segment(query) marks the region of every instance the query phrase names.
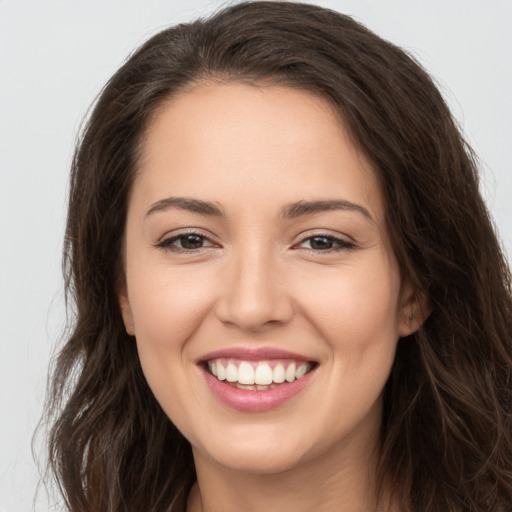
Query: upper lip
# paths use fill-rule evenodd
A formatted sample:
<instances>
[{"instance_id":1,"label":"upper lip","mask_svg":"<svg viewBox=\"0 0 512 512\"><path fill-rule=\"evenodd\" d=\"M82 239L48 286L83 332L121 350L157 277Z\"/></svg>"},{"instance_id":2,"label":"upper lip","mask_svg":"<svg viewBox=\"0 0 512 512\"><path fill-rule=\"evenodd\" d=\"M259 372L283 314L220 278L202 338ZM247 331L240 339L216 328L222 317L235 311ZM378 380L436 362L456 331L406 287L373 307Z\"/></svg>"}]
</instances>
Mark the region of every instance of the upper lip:
<instances>
[{"instance_id":1,"label":"upper lip","mask_svg":"<svg viewBox=\"0 0 512 512\"><path fill-rule=\"evenodd\" d=\"M313 359L301 354L277 348L271 347L250 348L244 347L231 347L210 352L200 357L198 362L202 362L210 360L222 358L231 359L237 359L251 361L259 361L275 359L291 359L301 361L314 361Z\"/></svg>"}]
</instances>

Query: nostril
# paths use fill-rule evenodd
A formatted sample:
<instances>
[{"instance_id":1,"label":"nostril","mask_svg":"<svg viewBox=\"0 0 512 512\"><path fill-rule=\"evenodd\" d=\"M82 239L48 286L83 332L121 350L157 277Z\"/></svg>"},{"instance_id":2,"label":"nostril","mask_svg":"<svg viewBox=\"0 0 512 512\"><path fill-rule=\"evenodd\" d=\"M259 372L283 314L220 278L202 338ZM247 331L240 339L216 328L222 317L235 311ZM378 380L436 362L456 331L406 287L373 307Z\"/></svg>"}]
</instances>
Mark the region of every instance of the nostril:
<instances>
[{"instance_id":1,"label":"nostril","mask_svg":"<svg viewBox=\"0 0 512 512\"><path fill-rule=\"evenodd\" d=\"M226 325L237 327L245 332L255 333L285 324L289 322L293 316L293 308L288 304L286 300L272 301L273 300L258 302L254 301L250 302L241 299L233 302L225 301L217 306L215 311L217 318Z\"/></svg>"},{"instance_id":2,"label":"nostril","mask_svg":"<svg viewBox=\"0 0 512 512\"><path fill-rule=\"evenodd\" d=\"M290 296L283 280L269 256L268 252L260 253L261 249L255 250L251 249L249 253L239 254L230 267L225 273L222 284L218 291L217 301L214 311L218 319L226 325L235 326L247 332L255 333L287 322L293 317L293 308Z\"/></svg>"}]
</instances>

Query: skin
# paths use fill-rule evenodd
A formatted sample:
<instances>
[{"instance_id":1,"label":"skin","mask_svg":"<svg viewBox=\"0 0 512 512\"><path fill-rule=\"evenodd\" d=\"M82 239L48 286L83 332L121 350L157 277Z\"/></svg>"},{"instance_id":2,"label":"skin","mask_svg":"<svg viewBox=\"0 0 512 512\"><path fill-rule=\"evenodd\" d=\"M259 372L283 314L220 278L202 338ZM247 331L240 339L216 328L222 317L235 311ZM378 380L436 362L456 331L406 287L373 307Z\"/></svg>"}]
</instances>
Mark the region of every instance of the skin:
<instances>
[{"instance_id":1,"label":"skin","mask_svg":"<svg viewBox=\"0 0 512 512\"><path fill-rule=\"evenodd\" d=\"M382 391L390 372L398 339L415 331L421 322L413 293L402 280L386 234L383 199L371 164L354 145L339 118L324 101L304 92L276 86L257 87L230 83L201 85L167 102L153 118L146 133L139 173L132 189L126 228L126 286L119 299L127 332L136 336L141 363L150 387L167 415L192 444L198 479L189 498L188 510L206 512L255 511L375 511L375 471L382 406ZM225 406L212 394L196 361L208 352L231 347L274 347L302 354L319 364L306 387L288 402L268 412L242 412ZM336 200L349 201L355 208L339 208L284 217L281 210L294 202ZM175 204L158 203L172 196L207 201L223 211L223 216L194 212ZM184 252L176 236L191 231L200 235L198 247Z\"/></svg>"}]
</instances>

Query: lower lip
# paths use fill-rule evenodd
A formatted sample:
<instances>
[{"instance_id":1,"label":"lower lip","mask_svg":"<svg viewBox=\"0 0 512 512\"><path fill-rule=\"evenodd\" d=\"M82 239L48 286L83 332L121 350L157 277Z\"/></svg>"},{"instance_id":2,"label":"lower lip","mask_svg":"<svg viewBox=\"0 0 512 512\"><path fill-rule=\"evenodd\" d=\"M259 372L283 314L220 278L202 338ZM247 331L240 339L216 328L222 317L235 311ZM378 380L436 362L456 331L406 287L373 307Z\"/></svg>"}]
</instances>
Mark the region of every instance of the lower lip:
<instances>
[{"instance_id":1,"label":"lower lip","mask_svg":"<svg viewBox=\"0 0 512 512\"><path fill-rule=\"evenodd\" d=\"M282 383L271 389L265 390L243 390L230 385L223 381L220 381L215 377L203 369L206 379L208 385L213 394L224 404L239 411L252 412L266 411L279 407L287 402L293 397L303 390L310 380L315 370L310 371L305 376L290 383Z\"/></svg>"}]
</instances>

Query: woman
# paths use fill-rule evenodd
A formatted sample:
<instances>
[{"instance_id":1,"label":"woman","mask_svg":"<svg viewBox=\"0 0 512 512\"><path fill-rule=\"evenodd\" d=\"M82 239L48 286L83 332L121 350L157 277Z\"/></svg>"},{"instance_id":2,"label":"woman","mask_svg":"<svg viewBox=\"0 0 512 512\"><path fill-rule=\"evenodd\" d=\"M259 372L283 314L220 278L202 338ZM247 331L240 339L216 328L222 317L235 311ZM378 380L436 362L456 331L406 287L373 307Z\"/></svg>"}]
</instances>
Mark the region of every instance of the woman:
<instances>
[{"instance_id":1,"label":"woman","mask_svg":"<svg viewBox=\"0 0 512 512\"><path fill-rule=\"evenodd\" d=\"M512 507L511 312L510 275L478 189L476 165L442 98L424 71L407 55L344 15L305 4L255 2L229 7L209 19L167 29L146 42L109 81L92 112L73 162L65 255L69 291L76 304L76 324L56 364L51 409L58 413L49 442L51 463L70 510L196 511L275 510L506 511Z\"/></svg>"}]
</instances>

